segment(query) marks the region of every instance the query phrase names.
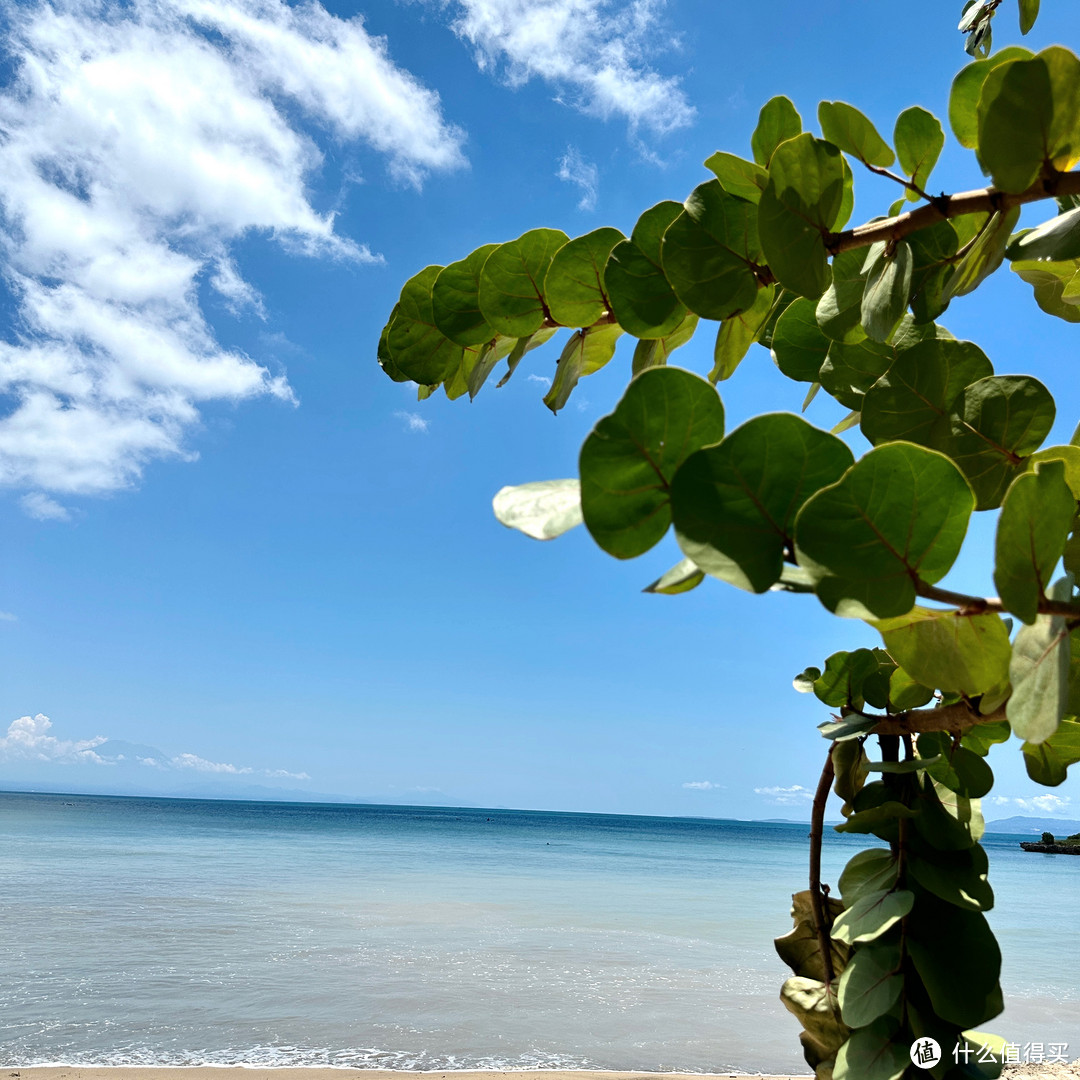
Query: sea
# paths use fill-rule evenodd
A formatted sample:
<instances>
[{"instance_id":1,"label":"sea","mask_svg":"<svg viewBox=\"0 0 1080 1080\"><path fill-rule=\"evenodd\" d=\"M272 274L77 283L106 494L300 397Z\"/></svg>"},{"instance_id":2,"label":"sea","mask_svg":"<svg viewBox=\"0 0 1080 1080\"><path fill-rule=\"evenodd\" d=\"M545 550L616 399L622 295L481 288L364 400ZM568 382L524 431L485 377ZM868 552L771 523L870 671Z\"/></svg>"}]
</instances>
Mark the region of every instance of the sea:
<instances>
[{"instance_id":1,"label":"sea","mask_svg":"<svg viewBox=\"0 0 1080 1080\"><path fill-rule=\"evenodd\" d=\"M0 800L0 1064L234 1064L419 1069L567 1068L699 1072L805 1072L797 1042L798 1026L777 997L786 973L771 940L789 929L790 894L807 886L807 825L481 809L218 801L5 793ZM986 837L997 904L989 916L1002 947L1006 1013L985 1026L1022 1047L1068 1046L1069 1059L1080 1057L1080 858L1023 853L1015 835ZM824 846L824 879L835 883L843 864L866 840L829 831Z\"/></svg>"}]
</instances>

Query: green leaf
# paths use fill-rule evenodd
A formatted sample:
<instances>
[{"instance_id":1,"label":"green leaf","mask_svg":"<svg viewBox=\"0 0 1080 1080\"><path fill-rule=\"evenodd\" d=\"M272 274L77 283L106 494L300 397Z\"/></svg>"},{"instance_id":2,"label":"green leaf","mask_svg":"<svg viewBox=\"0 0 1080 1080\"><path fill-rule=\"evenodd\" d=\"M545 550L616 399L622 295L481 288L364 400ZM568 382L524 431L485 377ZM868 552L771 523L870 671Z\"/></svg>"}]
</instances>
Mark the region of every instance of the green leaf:
<instances>
[{"instance_id":1,"label":"green leaf","mask_svg":"<svg viewBox=\"0 0 1080 1080\"><path fill-rule=\"evenodd\" d=\"M800 134L802 130L801 117L790 100L783 96L776 96L769 100L760 110L758 124L751 138L751 143L754 160L759 166L768 167L774 152L781 143Z\"/></svg>"},{"instance_id":2,"label":"green leaf","mask_svg":"<svg viewBox=\"0 0 1080 1080\"><path fill-rule=\"evenodd\" d=\"M942 298L947 301L957 296L965 295L973 291L1002 264L1009 238L1019 217L1019 207L1014 207L1003 214L996 212L967 252L955 267L942 292Z\"/></svg>"},{"instance_id":3,"label":"green leaf","mask_svg":"<svg viewBox=\"0 0 1080 1080\"><path fill-rule=\"evenodd\" d=\"M534 333L517 340L508 356L508 367L506 373L496 386L500 388L508 382L525 354L547 342L556 332L558 328L554 327L544 327Z\"/></svg>"},{"instance_id":4,"label":"green leaf","mask_svg":"<svg viewBox=\"0 0 1080 1080\"><path fill-rule=\"evenodd\" d=\"M559 359L555 377L543 403L556 413L564 406L580 378L594 373L607 364L614 354L617 340L623 331L619 324L599 324L575 331L568 340Z\"/></svg>"},{"instance_id":5,"label":"green leaf","mask_svg":"<svg viewBox=\"0 0 1080 1080\"><path fill-rule=\"evenodd\" d=\"M899 867L897 861L890 850L881 848L870 848L859 852L850 859L840 877L838 887L846 907L850 907L861 895L883 891L891 891L898 878Z\"/></svg>"},{"instance_id":6,"label":"green leaf","mask_svg":"<svg viewBox=\"0 0 1080 1080\"><path fill-rule=\"evenodd\" d=\"M546 273L542 290L551 318L562 325L574 327L589 327L608 310L609 305L604 286L604 269L612 248L625 239L619 230L605 227L571 240L556 252Z\"/></svg>"},{"instance_id":7,"label":"green leaf","mask_svg":"<svg viewBox=\"0 0 1080 1080\"><path fill-rule=\"evenodd\" d=\"M661 267L661 241L668 226L683 213L682 204L666 200L647 210L639 219L629 240L619 243L613 248L605 269L605 284L613 312L621 326L637 338L661 338L673 332L685 319L687 310L676 296Z\"/></svg>"},{"instance_id":8,"label":"green leaf","mask_svg":"<svg viewBox=\"0 0 1080 1080\"><path fill-rule=\"evenodd\" d=\"M493 498L493 508L496 518L504 525L537 540L554 539L582 522L580 483L575 479L532 482L503 488Z\"/></svg>"},{"instance_id":9,"label":"green leaf","mask_svg":"<svg viewBox=\"0 0 1080 1080\"><path fill-rule=\"evenodd\" d=\"M647 593L670 595L676 595L695 589L704 579L705 575L691 560L685 558L643 590Z\"/></svg>"},{"instance_id":10,"label":"green leaf","mask_svg":"<svg viewBox=\"0 0 1080 1080\"><path fill-rule=\"evenodd\" d=\"M568 237L560 230L542 228L528 231L516 240L501 245L490 253L481 270L478 291L480 311L489 324L499 333L509 337L522 338L533 334L543 326L547 314L542 289L544 278L556 252L568 242Z\"/></svg>"},{"instance_id":11,"label":"green leaf","mask_svg":"<svg viewBox=\"0 0 1080 1080\"><path fill-rule=\"evenodd\" d=\"M718 331L714 352L714 365L708 377L713 384L728 378L733 374L753 343L757 341L767 323L773 307L775 286L769 286L759 289L753 304L749 309L724 320Z\"/></svg>"},{"instance_id":12,"label":"green leaf","mask_svg":"<svg viewBox=\"0 0 1080 1080\"><path fill-rule=\"evenodd\" d=\"M1026 35L1033 27L1039 14L1040 0L1019 0L1020 29L1022 34Z\"/></svg>"},{"instance_id":13,"label":"green leaf","mask_svg":"<svg viewBox=\"0 0 1080 1080\"><path fill-rule=\"evenodd\" d=\"M860 413L865 392L887 372L895 360L896 350L887 344L865 339L855 344L833 342L818 374L822 387L839 402L856 413Z\"/></svg>"},{"instance_id":14,"label":"green leaf","mask_svg":"<svg viewBox=\"0 0 1080 1080\"><path fill-rule=\"evenodd\" d=\"M815 383L832 342L820 329L816 316L814 302L799 297L786 308L777 321L774 329L771 348L774 361L785 376L796 381Z\"/></svg>"},{"instance_id":15,"label":"green leaf","mask_svg":"<svg viewBox=\"0 0 1080 1080\"><path fill-rule=\"evenodd\" d=\"M852 1028L862 1028L889 1011L899 998L904 982L901 966L900 946L897 942L873 946L865 946L854 951L840 978L838 996L844 1022Z\"/></svg>"},{"instance_id":16,"label":"green leaf","mask_svg":"<svg viewBox=\"0 0 1080 1080\"><path fill-rule=\"evenodd\" d=\"M1011 260L1031 260L1064 261L1080 258L1080 207L1055 217L1035 228L1024 232L1006 248L1006 255Z\"/></svg>"},{"instance_id":17,"label":"green leaf","mask_svg":"<svg viewBox=\"0 0 1080 1080\"><path fill-rule=\"evenodd\" d=\"M1080 304L1065 301L1066 289L1072 289L1080 279L1080 259L1059 262L1027 260L1013 262L1010 268L1026 282L1033 286L1036 302L1042 310L1067 322L1080 323Z\"/></svg>"},{"instance_id":18,"label":"green leaf","mask_svg":"<svg viewBox=\"0 0 1080 1080\"><path fill-rule=\"evenodd\" d=\"M832 926L832 937L847 944L863 944L877 939L911 911L914 895L908 890L883 890L869 893L861 893L851 906L838 916ZM885 804L885 806L900 806L900 804ZM909 810L907 814L894 816L909 816Z\"/></svg>"},{"instance_id":19,"label":"green leaf","mask_svg":"<svg viewBox=\"0 0 1080 1080\"><path fill-rule=\"evenodd\" d=\"M1022 192L1033 184L1045 165L1062 172L1071 170L1080 158L1080 60L1070 51L1059 46L1052 46L1028 60L1013 60L995 67L983 81L978 106L978 154L983 167L991 176L995 186L1006 192Z\"/></svg>"},{"instance_id":20,"label":"green leaf","mask_svg":"<svg viewBox=\"0 0 1080 1080\"><path fill-rule=\"evenodd\" d=\"M792 895L792 917L795 928L787 934L774 939L775 948L782 961L798 976L823 981L825 977L824 965L819 944L814 913L809 889ZM832 942L830 946L834 971L841 971L847 962L851 949L840 942ZM842 910L840 902L829 898L824 905L830 918Z\"/></svg>"},{"instance_id":21,"label":"green leaf","mask_svg":"<svg viewBox=\"0 0 1080 1080\"><path fill-rule=\"evenodd\" d=\"M632 374L636 375L647 368L665 365L672 352L688 342L694 335L700 318L695 313L687 312L682 322L668 334L660 338L639 340L634 352L632 364Z\"/></svg>"},{"instance_id":22,"label":"green leaf","mask_svg":"<svg viewBox=\"0 0 1080 1080\"><path fill-rule=\"evenodd\" d=\"M824 138L865 164L883 167L892 166L896 156L868 118L856 108L843 102L832 102L822 101L818 108L818 119Z\"/></svg>"},{"instance_id":23,"label":"green leaf","mask_svg":"<svg viewBox=\"0 0 1080 1080\"><path fill-rule=\"evenodd\" d=\"M467 348L462 361L462 369L470 399L474 399L499 361L509 355L518 344L515 340L498 335L494 340L476 348Z\"/></svg>"},{"instance_id":24,"label":"green leaf","mask_svg":"<svg viewBox=\"0 0 1080 1080\"><path fill-rule=\"evenodd\" d=\"M916 323L921 324L931 322L942 314L950 302L944 295L944 290L953 272L952 258L959 249L959 237L951 221L946 221L918 231L907 238L912 250L914 263L910 304Z\"/></svg>"},{"instance_id":25,"label":"green leaf","mask_svg":"<svg viewBox=\"0 0 1080 1080\"><path fill-rule=\"evenodd\" d=\"M933 699L934 689L921 684L899 665L890 677L889 690L889 706L893 712L904 712L919 708L927 704Z\"/></svg>"},{"instance_id":26,"label":"green leaf","mask_svg":"<svg viewBox=\"0 0 1080 1080\"><path fill-rule=\"evenodd\" d=\"M993 775L989 766L981 756L966 748L954 746L951 736L940 732L933 732L920 735L918 743L918 752L920 757L931 760L927 771L937 782L966 799L979 799L989 793L993 783Z\"/></svg>"},{"instance_id":27,"label":"green leaf","mask_svg":"<svg viewBox=\"0 0 1080 1080\"><path fill-rule=\"evenodd\" d=\"M911 289L913 262L911 247L902 240L896 246L892 256L883 251L876 257L869 268L861 304L861 322L868 337L877 342L886 342L904 315Z\"/></svg>"},{"instance_id":28,"label":"green leaf","mask_svg":"<svg viewBox=\"0 0 1080 1080\"><path fill-rule=\"evenodd\" d=\"M840 742L860 737L871 731L880 721L880 717L851 715L832 721L822 723L818 725L818 730L824 738L834 742ZM869 831L856 829L855 831Z\"/></svg>"},{"instance_id":29,"label":"green leaf","mask_svg":"<svg viewBox=\"0 0 1080 1080\"><path fill-rule=\"evenodd\" d=\"M749 591L763 592L779 580L786 553L791 553L793 524L796 513L810 495L838 479L853 462L851 451L843 442L791 414L775 413L756 417L732 432L722 443L694 453L679 470L672 485L671 500L676 537L682 550L705 572Z\"/></svg>"},{"instance_id":30,"label":"green leaf","mask_svg":"<svg viewBox=\"0 0 1080 1080\"><path fill-rule=\"evenodd\" d=\"M964 850L944 852L938 852L931 848L916 852L909 847L906 869L916 882L929 892L950 904L966 910L985 911L993 907L993 892L988 880L988 860L985 852L978 844Z\"/></svg>"},{"instance_id":31,"label":"green leaf","mask_svg":"<svg viewBox=\"0 0 1080 1080\"><path fill-rule=\"evenodd\" d=\"M1012 734L1010 726L1006 720L980 723L967 730L962 739L963 746L982 756L987 756L990 747L994 744L1008 741Z\"/></svg>"},{"instance_id":32,"label":"green leaf","mask_svg":"<svg viewBox=\"0 0 1080 1080\"><path fill-rule=\"evenodd\" d=\"M758 229L762 248L769 266L782 285L794 293L813 299L820 297L829 284L829 269L825 241L840 213L844 198L844 168L842 156L834 145L805 133L778 146L771 159L768 184L759 203Z\"/></svg>"},{"instance_id":33,"label":"green leaf","mask_svg":"<svg viewBox=\"0 0 1080 1080\"><path fill-rule=\"evenodd\" d=\"M1050 583L1053 572L1062 556L1076 510L1076 498L1065 480L1065 464L1059 460L1049 460L1036 464L1035 471L1020 475L1013 482L1006 493L998 523L996 539L994 580L1004 606L1026 624L1034 624L1038 613L1038 604Z\"/></svg>"},{"instance_id":34,"label":"green leaf","mask_svg":"<svg viewBox=\"0 0 1080 1080\"><path fill-rule=\"evenodd\" d=\"M619 558L632 558L648 550L663 537L671 521L669 494L671 481L678 467L695 451L723 438L724 410L716 390L701 377L677 368L659 367L646 370L631 381L614 412L600 420L582 447L579 464L582 487L582 505L585 523L600 548Z\"/></svg>"},{"instance_id":35,"label":"green leaf","mask_svg":"<svg viewBox=\"0 0 1080 1080\"><path fill-rule=\"evenodd\" d=\"M486 244L477 249L464 259L447 265L438 274L431 289L432 313L436 327L449 340L463 346L476 346L491 341L495 336L495 331L480 312L478 297L479 283L482 267L497 244Z\"/></svg>"},{"instance_id":36,"label":"green leaf","mask_svg":"<svg viewBox=\"0 0 1080 1080\"><path fill-rule=\"evenodd\" d=\"M768 175L766 170L754 162L743 159L731 154L717 151L704 162L705 167L714 173L725 190L732 194L756 203L759 199L767 183Z\"/></svg>"},{"instance_id":37,"label":"green leaf","mask_svg":"<svg viewBox=\"0 0 1080 1080\"><path fill-rule=\"evenodd\" d=\"M389 329L399 313L401 304L395 304L389 318L380 335L377 350L377 361L384 373L394 381L400 383L411 381L408 376L401 372L394 363L389 351L387 341Z\"/></svg>"},{"instance_id":38,"label":"green leaf","mask_svg":"<svg viewBox=\"0 0 1080 1080\"><path fill-rule=\"evenodd\" d=\"M1011 653L1008 632L1004 622L998 614L963 615L951 610L938 610L916 607L901 616L870 622L881 634L886 648L902 669L922 685L973 697L992 689L1007 679Z\"/></svg>"},{"instance_id":39,"label":"green leaf","mask_svg":"<svg viewBox=\"0 0 1080 1080\"><path fill-rule=\"evenodd\" d=\"M670 225L664 234L661 252L663 270L680 301L701 317L721 320L753 306L758 293L759 283L753 269L762 255L757 235L757 209L753 203L729 194L716 179L697 186L685 202L685 210Z\"/></svg>"},{"instance_id":40,"label":"green leaf","mask_svg":"<svg viewBox=\"0 0 1080 1080\"><path fill-rule=\"evenodd\" d=\"M1026 769L1031 779L1045 786L1058 786L1066 779L1068 767L1080 761L1080 721L1070 717L1061 718L1057 731L1046 740L1038 744L1024 742L1023 752Z\"/></svg>"},{"instance_id":41,"label":"green leaf","mask_svg":"<svg viewBox=\"0 0 1080 1080\"><path fill-rule=\"evenodd\" d=\"M818 325L823 333L830 339L844 343L857 343L867 337L860 322L862 315L861 310L866 278L863 268L864 254L860 249L842 253L834 258L832 265L832 277L830 285L817 303L815 314Z\"/></svg>"},{"instance_id":42,"label":"green leaf","mask_svg":"<svg viewBox=\"0 0 1080 1080\"><path fill-rule=\"evenodd\" d=\"M964 387L993 374L992 364L982 350L972 342L933 338L922 341L902 353L880 379L866 391L862 404L861 431L874 446L888 441L905 440L923 445L933 445L934 425L946 414Z\"/></svg>"},{"instance_id":43,"label":"green leaf","mask_svg":"<svg viewBox=\"0 0 1080 1080\"><path fill-rule=\"evenodd\" d=\"M964 910L929 893L921 893L906 923L906 948L936 1013L940 1018L961 1028L972 1028L998 1014L1002 1008L1001 991L998 982L1001 960L1000 950L982 912Z\"/></svg>"},{"instance_id":44,"label":"green leaf","mask_svg":"<svg viewBox=\"0 0 1080 1080\"><path fill-rule=\"evenodd\" d=\"M795 520L796 561L813 575L820 600L833 612L861 617L868 612L880 618L907 614L915 604L915 579L933 584L946 574L959 552L974 502L964 477L944 455L900 441L875 448L849 469L841 480L808 499ZM918 678L918 673L897 656L898 662Z\"/></svg>"},{"instance_id":45,"label":"green leaf","mask_svg":"<svg viewBox=\"0 0 1080 1080\"><path fill-rule=\"evenodd\" d=\"M820 701L832 707L848 707L861 710L865 702L862 691L864 681L878 670L878 659L870 649L858 649L853 652L842 651L831 655L826 661L825 671L814 681L813 690Z\"/></svg>"},{"instance_id":46,"label":"green leaf","mask_svg":"<svg viewBox=\"0 0 1080 1080\"><path fill-rule=\"evenodd\" d=\"M816 667L808 667L793 679L793 686L796 691L802 693L812 693L814 690L814 683L821 675L821 670Z\"/></svg>"},{"instance_id":47,"label":"green leaf","mask_svg":"<svg viewBox=\"0 0 1080 1080\"><path fill-rule=\"evenodd\" d=\"M1053 425L1056 409L1053 398L1042 382L1026 376L990 376L977 381L963 389L953 403L948 414L937 423L928 440L953 460L966 476L977 498L977 510L991 509L999 506L1009 485L1024 469L1024 459L1038 449Z\"/></svg>"},{"instance_id":48,"label":"green leaf","mask_svg":"<svg viewBox=\"0 0 1080 1080\"><path fill-rule=\"evenodd\" d=\"M432 287L442 268L436 264L425 268L406 282L401 291L397 315L387 329L386 348L393 365L402 375L421 385L436 386L460 367L464 349L447 338L435 326L432 304Z\"/></svg>"},{"instance_id":49,"label":"green leaf","mask_svg":"<svg viewBox=\"0 0 1080 1080\"><path fill-rule=\"evenodd\" d=\"M842 813L847 816L854 811L853 803L869 776L868 761L861 742L857 739L836 742L832 748L831 755L835 775L833 790L839 798L843 799Z\"/></svg>"},{"instance_id":50,"label":"green leaf","mask_svg":"<svg viewBox=\"0 0 1080 1080\"><path fill-rule=\"evenodd\" d=\"M979 800L968 799L946 787L931 776L924 774L915 800L917 809L914 824L922 838L935 848L944 851L967 850L979 841L985 830L985 823Z\"/></svg>"},{"instance_id":51,"label":"green leaf","mask_svg":"<svg viewBox=\"0 0 1080 1080\"><path fill-rule=\"evenodd\" d=\"M1006 715L1016 735L1032 745L1042 743L1054 734L1068 706L1071 651L1069 630L1064 617L1040 615L1032 626L1022 626L1015 637L1009 673L1013 691L1006 705ZM1049 593L1056 600L1071 600L1072 578L1068 576L1055 584Z\"/></svg>"},{"instance_id":52,"label":"green leaf","mask_svg":"<svg viewBox=\"0 0 1080 1080\"><path fill-rule=\"evenodd\" d=\"M911 1065L908 1050L899 1044L887 1033L871 1026L854 1032L837 1053L836 1062L831 1074L833 1080L899 1080Z\"/></svg>"},{"instance_id":53,"label":"green leaf","mask_svg":"<svg viewBox=\"0 0 1080 1080\"><path fill-rule=\"evenodd\" d=\"M968 64L954 79L950 93L949 116L950 124L959 143L966 148L974 150L978 145L978 103L984 81L991 71L999 65L1015 59L1030 59L1033 54L1029 50L1016 46L1003 49L987 59Z\"/></svg>"},{"instance_id":54,"label":"green leaf","mask_svg":"<svg viewBox=\"0 0 1080 1080\"><path fill-rule=\"evenodd\" d=\"M894 141L900 165L904 172L919 189L926 190L928 180L944 145L944 134L941 123L934 115L917 105L903 111L897 119L894 131ZM921 197L909 188L906 197L911 201L917 201Z\"/></svg>"}]
</instances>

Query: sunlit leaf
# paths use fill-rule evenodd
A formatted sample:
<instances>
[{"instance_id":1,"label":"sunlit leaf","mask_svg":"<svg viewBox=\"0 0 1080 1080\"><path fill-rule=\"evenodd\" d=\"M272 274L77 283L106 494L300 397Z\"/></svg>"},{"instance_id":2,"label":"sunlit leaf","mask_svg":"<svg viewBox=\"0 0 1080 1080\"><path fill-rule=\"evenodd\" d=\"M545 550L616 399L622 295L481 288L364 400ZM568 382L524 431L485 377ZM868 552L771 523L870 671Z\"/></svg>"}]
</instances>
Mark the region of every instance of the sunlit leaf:
<instances>
[{"instance_id":1,"label":"sunlit leaf","mask_svg":"<svg viewBox=\"0 0 1080 1080\"><path fill-rule=\"evenodd\" d=\"M492 501L496 518L504 525L522 532L526 535L539 540L550 540L581 524L582 518L579 480L574 479L533 482L501 488Z\"/></svg>"},{"instance_id":2,"label":"sunlit leaf","mask_svg":"<svg viewBox=\"0 0 1080 1080\"><path fill-rule=\"evenodd\" d=\"M582 236L571 240L557 251L548 268L543 283L543 293L551 318L564 326L589 327L607 311L608 301L604 286L604 271L611 249L624 239L622 233L613 228L601 228Z\"/></svg>"},{"instance_id":3,"label":"sunlit leaf","mask_svg":"<svg viewBox=\"0 0 1080 1080\"><path fill-rule=\"evenodd\" d=\"M542 328L547 312L541 287L555 253L568 242L568 237L560 230L542 228L528 231L516 240L501 245L489 254L481 270L478 291L478 297L481 314L498 333L515 338L527 337Z\"/></svg>"}]
</instances>

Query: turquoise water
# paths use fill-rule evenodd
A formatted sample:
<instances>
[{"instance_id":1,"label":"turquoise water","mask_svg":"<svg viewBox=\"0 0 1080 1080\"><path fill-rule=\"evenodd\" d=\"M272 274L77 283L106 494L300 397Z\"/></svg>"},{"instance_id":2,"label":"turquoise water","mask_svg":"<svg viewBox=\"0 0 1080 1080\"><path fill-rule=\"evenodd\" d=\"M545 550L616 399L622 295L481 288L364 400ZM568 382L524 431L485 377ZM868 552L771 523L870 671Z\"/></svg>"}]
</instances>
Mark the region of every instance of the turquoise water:
<instances>
[{"instance_id":1,"label":"turquoise water","mask_svg":"<svg viewBox=\"0 0 1080 1080\"><path fill-rule=\"evenodd\" d=\"M460 809L221 802L0 794L0 1039L4 1066L43 1063L198 1063L327 1064L430 1069L560 1067L694 1071L802 1071L797 1028L776 997L785 975L770 940L788 929L790 893L806 886L806 826L705 820ZM988 1026L1016 1042L1070 1042L1071 1056L1080 1056L1080 952L1075 931L1080 893L1080 858L1022 854L1014 836L987 839L998 905L990 915L1005 955L1006 1014ZM829 832L824 855L825 879L835 882L844 862L864 841Z\"/></svg>"}]
</instances>

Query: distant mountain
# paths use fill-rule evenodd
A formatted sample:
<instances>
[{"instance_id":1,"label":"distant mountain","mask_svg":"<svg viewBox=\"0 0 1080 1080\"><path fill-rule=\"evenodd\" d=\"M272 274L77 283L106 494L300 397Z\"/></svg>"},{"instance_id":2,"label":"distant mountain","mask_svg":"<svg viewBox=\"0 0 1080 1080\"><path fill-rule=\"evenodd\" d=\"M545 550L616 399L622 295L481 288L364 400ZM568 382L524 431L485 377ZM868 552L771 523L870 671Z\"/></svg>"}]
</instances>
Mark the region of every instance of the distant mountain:
<instances>
[{"instance_id":1,"label":"distant mountain","mask_svg":"<svg viewBox=\"0 0 1080 1080\"><path fill-rule=\"evenodd\" d=\"M1014 816L1009 818L986 822L987 832L1038 836L1044 831L1063 837L1080 832L1080 821L1057 818L1042 818L1019 816Z\"/></svg>"}]
</instances>

